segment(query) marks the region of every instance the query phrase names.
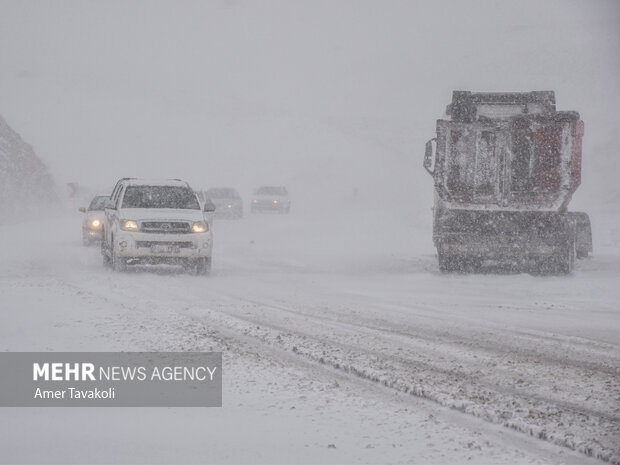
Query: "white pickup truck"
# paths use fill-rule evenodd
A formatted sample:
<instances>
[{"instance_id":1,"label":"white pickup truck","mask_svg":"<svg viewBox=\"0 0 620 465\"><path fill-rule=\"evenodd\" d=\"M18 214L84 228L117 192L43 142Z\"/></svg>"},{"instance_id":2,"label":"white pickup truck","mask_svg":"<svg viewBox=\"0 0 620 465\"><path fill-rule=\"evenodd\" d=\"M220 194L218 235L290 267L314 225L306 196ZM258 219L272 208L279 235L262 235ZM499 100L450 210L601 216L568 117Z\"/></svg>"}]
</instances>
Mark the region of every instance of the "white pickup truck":
<instances>
[{"instance_id":1,"label":"white pickup truck","mask_svg":"<svg viewBox=\"0 0 620 465\"><path fill-rule=\"evenodd\" d=\"M116 271L124 271L129 264L164 264L180 265L198 274L207 274L211 268L213 237L209 223L194 192L187 183L179 180L152 181L129 178L122 178L117 183L110 197L106 202L103 228L102 253L104 264L109 265Z\"/></svg>"}]
</instances>

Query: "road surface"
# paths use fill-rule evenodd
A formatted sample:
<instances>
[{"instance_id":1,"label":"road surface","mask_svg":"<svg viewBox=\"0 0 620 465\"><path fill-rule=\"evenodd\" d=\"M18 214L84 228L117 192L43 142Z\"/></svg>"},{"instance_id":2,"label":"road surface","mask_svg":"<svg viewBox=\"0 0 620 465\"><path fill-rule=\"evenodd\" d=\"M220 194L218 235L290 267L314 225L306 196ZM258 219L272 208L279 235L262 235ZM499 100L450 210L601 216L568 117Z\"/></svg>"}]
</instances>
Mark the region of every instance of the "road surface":
<instances>
[{"instance_id":1,"label":"road surface","mask_svg":"<svg viewBox=\"0 0 620 465\"><path fill-rule=\"evenodd\" d=\"M492 275L440 275L428 233L411 218L382 213L345 215L327 220L293 211L291 215L250 215L239 221L216 220L214 267L210 276L193 276L170 267L144 267L117 274L102 265L98 249L80 245L80 216L64 213L57 219L0 227L0 331L3 351L223 351L224 406L220 409L38 408L3 410L0 445L5 463L507 463L620 463L620 249L604 231L593 259L579 262L573 276Z\"/></svg>"}]
</instances>

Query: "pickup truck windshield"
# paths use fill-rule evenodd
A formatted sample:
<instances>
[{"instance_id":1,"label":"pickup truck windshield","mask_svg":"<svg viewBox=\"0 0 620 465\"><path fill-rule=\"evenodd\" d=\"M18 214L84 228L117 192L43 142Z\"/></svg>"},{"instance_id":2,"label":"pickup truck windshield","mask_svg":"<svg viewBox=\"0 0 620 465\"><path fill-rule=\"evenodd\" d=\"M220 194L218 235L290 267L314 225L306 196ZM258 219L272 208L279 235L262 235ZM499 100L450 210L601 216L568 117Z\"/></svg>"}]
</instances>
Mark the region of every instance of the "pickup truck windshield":
<instances>
[{"instance_id":1,"label":"pickup truck windshield","mask_svg":"<svg viewBox=\"0 0 620 465\"><path fill-rule=\"evenodd\" d=\"M200 206L196 197L191 189L185 187L169 186L128 186L123 197L122 208L145 208L168 209L195 209L199 210Z\"/></svg>"}]
</instances>

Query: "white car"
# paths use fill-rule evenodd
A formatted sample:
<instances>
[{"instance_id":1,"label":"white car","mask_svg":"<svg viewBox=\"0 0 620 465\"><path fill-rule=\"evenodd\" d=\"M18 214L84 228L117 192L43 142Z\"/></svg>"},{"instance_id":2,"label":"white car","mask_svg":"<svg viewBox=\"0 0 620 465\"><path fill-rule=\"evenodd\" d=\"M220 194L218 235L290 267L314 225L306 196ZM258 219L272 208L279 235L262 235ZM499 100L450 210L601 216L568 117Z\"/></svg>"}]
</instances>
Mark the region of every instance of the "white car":
<instances>
[{"instance_id":1,"label":"white car","mask_svg":"<svg viewBox=\"0 0 620 465\"><path fill-rule=\"evenodd\" d=\"M106 200L110 197L107 195L97 195L92 200L87 208L79 208L79 211L85 214L82 223L82 240L84 245L89 245L101 241L102 237L101 233L103 224L104 212L104 207Z\"/></svg>"},{"instance_id":2,"label":"white car","mask_svg":"<svg viewBox=\"0 0 620 465\"><path fill-rule=\"evenodd\" d=\"M123 178L118 182L106 204L103 229L102 252L104 263L111 265L114 270L121 271L131 264L169 264L180 265L199 274L207 274L211 268L213 238L210 226L194 192L186 182L178 180L151 181L128 178Z\"/></svg>"},{"instance_id":3,"label":"white car","mask_svg":"<svg viewBox=\"0 0 620 465\"><path fill-rule=\"evenodd\" d=\"M262 186L257 189L254 192L250 209L252 213L259 212L273 211L285 214L289 214L291 203L287 189L282 186Z\"/></svg>"}]
</instances>

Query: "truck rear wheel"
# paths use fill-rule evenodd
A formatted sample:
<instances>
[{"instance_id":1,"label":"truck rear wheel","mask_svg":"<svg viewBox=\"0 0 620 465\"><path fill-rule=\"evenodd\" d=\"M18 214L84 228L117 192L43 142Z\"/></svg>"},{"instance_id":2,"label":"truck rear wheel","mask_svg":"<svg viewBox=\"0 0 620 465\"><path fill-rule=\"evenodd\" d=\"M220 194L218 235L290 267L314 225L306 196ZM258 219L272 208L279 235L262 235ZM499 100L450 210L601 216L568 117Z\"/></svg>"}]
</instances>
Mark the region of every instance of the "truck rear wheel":
<instances>
[{"instance_id":1,"label":"truck rear wheel","mask_svg":"<svg viewBox=\"0 0 620 465\"><path fill-rule=\"evenodd\" d=\"M558 231L559 241L552 256L542 260L539 271L548 274L571 274L574 268L577 251L577 227L575 217L571 215L563 215L563 231Z\"/></svg>"},{"instance_id":2,"label":"truck rear wheel","mask_svg":"<svg viewBox=\"0 0 620 465\"><path fill-rule=\"evenodd\" d=\"M591 223L587 213L581 212L568 212L567 216L575 221L576 251L576 258L580 259L587 258L592 252L592 238Z\"/></svg>"},{"instance_id":3,"label":"truck rear wheel","mask_svg":"<svg viewBox=\"0 0 620 465\"><path fill-rule=\"evenodd\" d=\"M569 274L573 271L575 262L576 252L576 246L574 238L573 239L568 241L568 242L562 249L558 258L557 265L557 271L562 274Z\"/></svg>"},{"instance_id":4,"label":"truck rear wheel","mask_svg":"<svg viewBox=\"0 0 620 465\"><path fill-rule=\"evenodd\" d=\"M481 271L482 265L482 260L479 256L476 256L472 257L468 257L465 262L464 266L466 270L467 271L473 273L478 273Z\"/></svg>"},{"instance_id":5,"label":"truck rear wheel","mask_svg":"<svg viewBox=\"0 0 620 465\"><path fill-rule=\"evenodd\" d=\"M537 272L544 274L555 274L562 275L569 274L573 271L575 262L576 253L574 240L570 240L567 244L558 249L552 256L539 260L537 266Z\"/></svg>"},{"instance_id":6,"label":"truck rear wheel","mask_svg":"<svg viewBox=\"0 0 620 465\"><path fill-rule=\"evenodd\" d=\"M450 254L445 252L441 250L438 250L438 263L440 272L447 273L461 271L463 266L463 262L461 257L455 254Z\"/></svg>"}]
</instances>

